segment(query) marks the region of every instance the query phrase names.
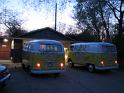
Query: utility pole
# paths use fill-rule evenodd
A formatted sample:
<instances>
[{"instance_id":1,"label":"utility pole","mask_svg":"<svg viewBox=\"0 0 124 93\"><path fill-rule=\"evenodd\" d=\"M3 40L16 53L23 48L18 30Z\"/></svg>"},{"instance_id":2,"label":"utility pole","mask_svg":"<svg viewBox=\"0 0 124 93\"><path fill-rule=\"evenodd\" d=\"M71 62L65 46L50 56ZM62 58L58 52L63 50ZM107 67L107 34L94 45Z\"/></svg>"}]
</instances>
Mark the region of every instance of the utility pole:
<instances>
[{"instance_id":1,"label":"utility pole","mask_svg":"<svg viewBox=\"0 0 124 93\"><path fill-rule=\"evenodd\" d=\"M56 1L55 8L55 30L56 32L57 24L57 3Z\"/></svg>"}]
</instances>

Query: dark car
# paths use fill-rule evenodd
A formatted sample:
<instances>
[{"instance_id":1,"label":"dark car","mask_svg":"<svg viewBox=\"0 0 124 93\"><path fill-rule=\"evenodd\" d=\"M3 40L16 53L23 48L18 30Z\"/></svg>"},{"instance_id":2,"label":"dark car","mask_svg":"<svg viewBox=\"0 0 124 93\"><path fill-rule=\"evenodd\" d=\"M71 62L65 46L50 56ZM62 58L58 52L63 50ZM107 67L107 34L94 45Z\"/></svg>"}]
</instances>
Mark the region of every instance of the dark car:
<instances>
[{"instance_id":1,"label":"dark car","mask_svg":"<svg viewBox=\"0 0 124 93\"><path fill-rule=\"evenodd\" d=\"M10 79L11 74L9 72L6 66L0 64L0 87L5 85L8 79Z\"/></svg>"}]
</instances>

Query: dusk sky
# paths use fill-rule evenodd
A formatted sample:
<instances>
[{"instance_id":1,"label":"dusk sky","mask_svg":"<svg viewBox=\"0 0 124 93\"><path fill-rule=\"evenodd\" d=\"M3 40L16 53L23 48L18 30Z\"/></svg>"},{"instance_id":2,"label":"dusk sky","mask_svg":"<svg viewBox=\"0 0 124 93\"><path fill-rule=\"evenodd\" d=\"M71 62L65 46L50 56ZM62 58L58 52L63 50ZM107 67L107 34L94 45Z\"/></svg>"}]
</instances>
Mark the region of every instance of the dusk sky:
<instances>
[{"instance_id":1,"label":"dusk sky","mask_svg":"<svg viewBox=\"0 0 124 93\"><path fill-rule=\"evenodd\" d=\"M52 10L52 8L48 10L48 7L44 7L46 6L45 4L43 5L42 6L39 11L37 7L37 11L34 7L28 6L30 5L25 6L21 1L22 0L8 0L7 4L1 7L6 7L8 9L15 11L15 10L20 13L19 18L23 20L24 20L24 22L22 26L25 29L29 31L32 30L41 28L46 27L53 27L54 25L54 7ZM73 3L69 4L71 3L67 3L67 7L63 10L62 11L58 9L57 22L58 24L59 22L69 25L74 25L75 23L75 22L72 17L73 15L73 8L74 4ZM59 8L59 5L58 6Z\"/></svg>"}]
</instances>

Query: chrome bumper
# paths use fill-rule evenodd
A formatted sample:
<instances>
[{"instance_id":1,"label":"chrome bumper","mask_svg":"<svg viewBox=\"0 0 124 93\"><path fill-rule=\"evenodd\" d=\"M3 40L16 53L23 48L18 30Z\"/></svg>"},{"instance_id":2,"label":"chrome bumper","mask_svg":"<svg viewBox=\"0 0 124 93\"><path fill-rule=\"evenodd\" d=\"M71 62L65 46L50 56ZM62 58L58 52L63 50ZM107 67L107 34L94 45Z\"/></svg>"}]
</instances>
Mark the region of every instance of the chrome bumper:
<instances>
[{"instance_id":1,"label":"chrome bumper","mask_svg":"<svg viewBox=\"0 0 124 93\"><path fill-rule=\"evenodd\" d=\"M106 70L117 69L120 67L118 66L95 66L95 69L98 70Z\"/></svg>"},{"instance_id":2,"label":"chrome bumper","mask_svg":"<svg viewBox=\"0 0 124 93\"><path fill-rule=\"evenodd\" d=\"M36 74L51 74L60 73L66 71L63 69L61 70L31 70L31 73Z\"/></svg>"},{"instance_id":3,"label":"chrome bumper","mask_svg":"<svg viewBox=\"0 0 124 93\"><path fill-rule=\"evenodd\" d=\"M0 78L0 83L2 83L8 80L9 79L10 79L11 74L8 74L8 75L1 79Z\"/></svg>"}]
</instances>

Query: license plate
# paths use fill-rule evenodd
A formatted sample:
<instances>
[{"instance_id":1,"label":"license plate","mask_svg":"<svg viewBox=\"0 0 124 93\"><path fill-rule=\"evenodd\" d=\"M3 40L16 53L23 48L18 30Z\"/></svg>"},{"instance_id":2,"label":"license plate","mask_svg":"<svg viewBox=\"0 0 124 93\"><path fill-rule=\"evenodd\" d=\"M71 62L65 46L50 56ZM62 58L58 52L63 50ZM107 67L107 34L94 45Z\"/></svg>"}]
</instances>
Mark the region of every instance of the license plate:
<instances>
[{"instance_id":1,"label":"license plate","mask_svg":"<svg viewBox=\"0 0 124 93\"><path fill-rule=\"evenodd\" d=\"M50 67L54 66L54 63L48 63L48 67Z\"/></svg>"}]
</instances>

